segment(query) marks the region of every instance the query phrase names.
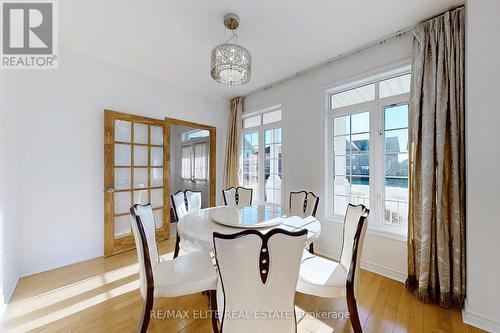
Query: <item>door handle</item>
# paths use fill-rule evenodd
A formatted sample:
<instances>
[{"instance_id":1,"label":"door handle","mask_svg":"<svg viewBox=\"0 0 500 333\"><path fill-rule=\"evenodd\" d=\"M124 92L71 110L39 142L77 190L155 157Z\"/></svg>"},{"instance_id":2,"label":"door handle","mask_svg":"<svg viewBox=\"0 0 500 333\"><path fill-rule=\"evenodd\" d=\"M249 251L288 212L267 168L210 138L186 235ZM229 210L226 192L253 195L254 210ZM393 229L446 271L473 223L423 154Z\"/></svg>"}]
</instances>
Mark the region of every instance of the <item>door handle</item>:
<instances>
[{"instance_id":1,"label":"door handle","mask_svg":"<svg viewBox=\"0 0 500 333\"><path fill-rule=\"evenodd\" d=\"M115 189L110 187L106 189L107 194L108 193L112 193L115 192Z\"/></svg>"}]
</instances>

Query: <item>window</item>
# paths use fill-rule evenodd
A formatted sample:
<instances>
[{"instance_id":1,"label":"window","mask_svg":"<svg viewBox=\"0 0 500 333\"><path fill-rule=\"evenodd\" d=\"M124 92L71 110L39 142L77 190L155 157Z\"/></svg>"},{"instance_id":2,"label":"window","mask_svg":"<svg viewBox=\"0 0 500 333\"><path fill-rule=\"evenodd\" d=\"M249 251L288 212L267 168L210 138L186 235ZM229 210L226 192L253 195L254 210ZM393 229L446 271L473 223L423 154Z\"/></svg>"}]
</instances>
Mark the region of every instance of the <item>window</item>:
<instances>
[{"instance_id":1,"label":"window","mask_svg":"<svg viewBox=\"0 0 500 333\"><path fill-rule=\"evenodd\" d=\"M328 170L332 176L329 180L329 213L334 220L342 221L348 203L363 204L370 208L370 228L402 234L406 232L408 208L408 104L410 84L409 68L407 67L389 75L382 75L366 80L360 84L338 91L329 91L329 152Z\"/></svg>"},{"instance_id":2,"label":"window","mask_svg":"<svg viewBox=\"0 0 500 333\"><path fill-rule=\"evenodd\" d=\"M208 172L209 164L209 143L207 139L209 132L205 130L195 130L197 131L186 132L182 134L181 168L181 178L186 181L197 182L203 182L208 181L209 176Z\"/></svg>"},{"instance_id":3,"label":"window","mask_svg":"<svg viewBox=\"0 0 500 333\"><path fill-rule=\"evenodd\" d=\"M282 201L282 139L280 121L281 123L281 109L274 108L273 110L243 118L242 163L242 186L253 189L253 196L254 204L265 203L281 205Z\"/></svg>"}]
</instances>

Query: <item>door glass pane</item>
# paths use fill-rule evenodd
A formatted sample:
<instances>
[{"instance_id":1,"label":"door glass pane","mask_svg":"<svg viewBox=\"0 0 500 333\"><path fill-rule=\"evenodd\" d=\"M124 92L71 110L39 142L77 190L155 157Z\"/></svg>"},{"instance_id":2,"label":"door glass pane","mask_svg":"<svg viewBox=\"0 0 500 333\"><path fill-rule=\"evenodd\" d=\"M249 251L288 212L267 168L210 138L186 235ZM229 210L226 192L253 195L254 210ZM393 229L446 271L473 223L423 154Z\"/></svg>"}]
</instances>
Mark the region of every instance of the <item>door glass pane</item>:
<instances>
[{"instance_id":1,"label":"door glass pane","mask_svg":"<svg viewBox=\"0 0 500 333\"><path fill-rule=\"evenodd\" d=\"M119 120L115 120L115 141L122 142L130 142L131 138L131 123L127 121Z\"/></svg>"},{"instance_id":2,"label":"door glass pane","mask_svg":"<svg viewBox=\"0 0 500 333\"><path fill-rule=\"evenodd\" d=\"M134 166L147 166L148 164L148 147L144 146L134 146Z\"/></svg>"},{"instance_id":3,"label":"door glass pane","mask_svg":"<svg viewBox=\"0 0 500 333\"><path fill-rule=\"evenodd\" d=\"M114 161L116 166L130 166L131 164L131 150L130 145L122 144L115 144L114 147Z\"/></svg>"},{"instance_id":4,"label":"door glass pane","mask_svg":"<svg viewBox=\"0 0 500 333\"><path fill-rule=\"evenodd\" d=\"M282 147L281 140L281 129L270 129L264 131L265 143L264 168L264 180L265 196L264 201L271 203L281 204L281 176L282 172L281 168L282 156L281 151Z\"/></svg>"},{"instance_id":5,"label":"door glass pane","mask_svg":"<svg viewBox=\"0 0 500 333\"><path fill-rule=\"evenodd\" d=\"M389 106L384 109L385 139L385 198L384 223L392 225L405 226L407 222L408 208L408 170L409 166L408 153L408 103L403 105Z\"/></svg>"},{"instance_id":6,"label":"door glass pane","mask_svg":"<svg viewBox=\"0 0 500 333\"><path fill-rule=\"evenodd\" d=\"M134 188L147 188L148 186L148 169L146 168L134 168Z\"/></svg>"},{"instance_id":7,"label":"door glass pane","mask_svg":"<svg viewBox=\"0 0 500 333\"><path fill-rule=\"evenodd\" d=\"M134 204L143 204L141 205L147 204L149 203L148 190L142 190L138 191L134 191Z\"/></svg>"},{"instance_id":8,"label":"door glass pane","mask_svg":"<svg viewBox=\"0 0 500 333\"><path fill-rule=\"evenodd\" d=\"M150 171L151 183L151 187L154 187L163 186L163 168L151 168Z\"/></svg>"},{"instance_id":9,"label":"door glass pane","mask_svg":"<svg viewBox=\"0 0 500 333\"><path fill-rule=\"evenodd\" d=\"M130 217L131 216L126 215L124 216L115 216L114 219L114 237L117 238L121 238L127 236L131 234Z\"/></svg>"},{"instance_id":10,"label":"door glass pane","mask_svg":"<svg viewBox=\"0 0 500 333\"><path fill-rule=\"evenodd\" d=\"M150 126L151 136L151 142L149 143L156 145L163 145L163 127L157 126Z\"/></svg>"},{"instance_id":11,"label":"door glass pane","mask_svg":"<svg viewBox=\"0 0 500 333\"><path fill-rule=\"evenodd\" d=\"M151 166L162 166L163 164L163 148L161 147L151 147Z\"/></svg>"},{"instance_id":12,"label":"door glass pane","mask_svg":"<svg viewBox=\"0 0 500 333\"><path fill-rule=\"evenodd\" d=\"M258 202L259 198L258 197L258 169L259 149L259 145L258 132L251 133L246 133L243 138L243 149L244 153L243 160L243 186L249 188L253 188L253 198L254 202Z\"/></svg>"},{"instance_id":13,"label":"door glass pane","mask_svg":"<svg viewBox=\"0 0 500 333\"><path fill-rule=\"evenodd\" d=\"M129 212L131 205L131 192L127 191L123 192L115 192L114 195L115 200L114 204L114 208L115 214L125 213Z\"/></svg>"},{"instance_id":14,"label":"door glass pane","mask_svg":"<svg viewBox=\"0 0 500 333\"><path fill-rule=\"evenodd\" d=\"M153 208L162 207L163 205L163 189L153 189L155 190L151 190L151 203L153 207Z\"/></svg>"},{"instance_id":15,"label":"door glass pane","mask_svg":"<svg viewBox=\"0 0 500 333\"><path fill-rule=\"evenodd\" d=\"M339 215L345 214L348 203L369 205L370 175L370 136L369 132L370 126L370 116L369 112L365 112L334 118L334 178L333 183L334 195L334 214Z\"/></svg>"},{"instance_id":16,"label":"door glass pane","mask_svg":"<svg viewBox=\"0 0 500 333\"><path fill-rule=\"evenodd\" d=\"M144 144L148 144L148 125L144 124L136 123L134 123L134 143Z\"/></svg>"},{"instance_id":17,"label":"door glass pane","mask_svg":"<svg viewBox=\"0 0 500 333\"><path fill-rule=\"evenodd\" d=\"M129 168L115 168L114 170L115 182L115 189L119 190L122 189L130 189L131 187L131 169Z\"/></svg>"}]
</instances>

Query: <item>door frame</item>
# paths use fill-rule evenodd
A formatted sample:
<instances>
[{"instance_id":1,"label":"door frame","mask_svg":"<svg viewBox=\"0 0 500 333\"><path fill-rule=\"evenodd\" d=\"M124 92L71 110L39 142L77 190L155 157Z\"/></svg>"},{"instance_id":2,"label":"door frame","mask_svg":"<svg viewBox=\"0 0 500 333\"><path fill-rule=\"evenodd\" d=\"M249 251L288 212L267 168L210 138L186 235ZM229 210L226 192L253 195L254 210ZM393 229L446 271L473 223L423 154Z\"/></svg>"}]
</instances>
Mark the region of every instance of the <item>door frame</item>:
<instances>
[{"instance_id":1,"label":"door frame","mask_svg":"<svg viewBox=\"0 0 500 333\"><path fill-rule=\"evenodd\" d=\"M209 183L209 205L213 208L216 204L216 127L184 120L165 117L164 136L164 146L165 144L164 165L170 169L170 130L172 125L191 127L209 131L209 151L209 174L210 178ZM166 181L164 189L168 191L168 197L170 197L170 171L166 175L164 171L164 177ZM170 211L170 202L168 208Z\"/></svg>"},{"instance_id":2,"label":"door frame","mask_svg":"<svg viewBox=\"0 0 500 333\"><path fill-rule=\"evenodd\" d=\"M170 139L170 135L166 135L166 122L162 120L114 111L106 108L104 111L104 256L109 256L133 249L135 248L135 242L132 234L121 238L115 239L114 230L114 194L115 182L114 171L115 167L114 160L115 129L114 124L114 120L122 120L132 122L138 122L156 126L163 127L163 222L161 228L156 229L156 241L168 239L170 235L170 218L169 169L170 171L167 155ZM132 197L133 195L133 184L131 184Z\"/></svg>"}]
</instances>

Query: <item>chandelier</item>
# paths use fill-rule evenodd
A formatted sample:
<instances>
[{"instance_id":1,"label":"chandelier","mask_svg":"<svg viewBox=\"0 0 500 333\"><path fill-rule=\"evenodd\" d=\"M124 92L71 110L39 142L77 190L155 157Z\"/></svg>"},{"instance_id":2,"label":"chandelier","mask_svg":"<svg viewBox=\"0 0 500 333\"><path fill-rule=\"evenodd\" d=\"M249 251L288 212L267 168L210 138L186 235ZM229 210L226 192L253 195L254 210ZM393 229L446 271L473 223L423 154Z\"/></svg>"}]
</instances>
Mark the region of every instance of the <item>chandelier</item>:
<instances>
[{"instance_id":1,"label":"chandelier","mask_svg":"<svg viewBox=\"0 0 500 333\"><path fill-rule=\"evenodd\" d=\"M212 50L211 61L211 75L214 80L222 84L230 86L241 85L246 83L250 80L251 72L251 56L248 50L241 46L237 45L238 39L236 30L239 26L240 21L238 16L235 14L227 14L224 18L224 26L232 32L232 36L222 44L218 45Z\"/></svg>"}]
</instances>

